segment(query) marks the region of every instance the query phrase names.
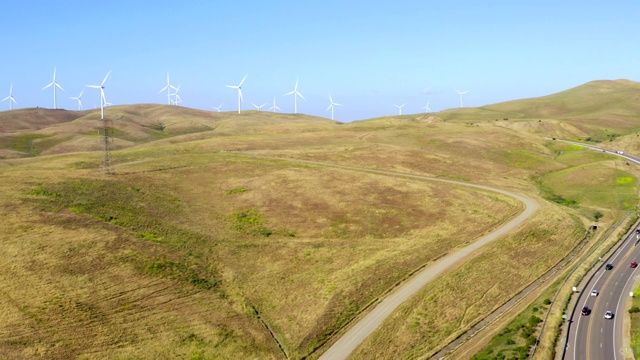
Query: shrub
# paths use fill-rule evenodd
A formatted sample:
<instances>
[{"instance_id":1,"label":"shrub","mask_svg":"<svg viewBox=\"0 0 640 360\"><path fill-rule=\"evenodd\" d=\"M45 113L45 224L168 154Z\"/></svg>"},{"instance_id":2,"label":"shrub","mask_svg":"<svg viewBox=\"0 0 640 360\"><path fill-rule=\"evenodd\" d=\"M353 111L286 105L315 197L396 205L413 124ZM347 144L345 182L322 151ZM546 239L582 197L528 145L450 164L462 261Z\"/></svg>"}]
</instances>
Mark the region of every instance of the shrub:
<instances>
[{"instance_id":1,"label":"shrub","mask_svg":"<svg viewBox=\"0 0 640 360\"><path fill-rule=\"evenodd\" d=\"M536 325L542 321L542 319L537 316L533 315L529 318L528 323L529 323L531 327L535 327Z\"/></svg>"},{"instance_id":2,"label":"shrub","mask_svg":"<svg viewBox=\"0 0 640 360\"><path fill-rule=\"evenodd\" d=\"M631 307L629 310L628 310L630 314L636 313L640 312L640 307L636 306Z\"/></svg>"},{"instance_id":3,"label":"shrub","mask_svg":"<svg viewBox=\"0 0 640 360\"><path fill-rule=\"evenodd\" d=\"M543 304L547 305L551 304L551 300L549 298L545 298L543 302Z\"/></svg>"}]
</instances>

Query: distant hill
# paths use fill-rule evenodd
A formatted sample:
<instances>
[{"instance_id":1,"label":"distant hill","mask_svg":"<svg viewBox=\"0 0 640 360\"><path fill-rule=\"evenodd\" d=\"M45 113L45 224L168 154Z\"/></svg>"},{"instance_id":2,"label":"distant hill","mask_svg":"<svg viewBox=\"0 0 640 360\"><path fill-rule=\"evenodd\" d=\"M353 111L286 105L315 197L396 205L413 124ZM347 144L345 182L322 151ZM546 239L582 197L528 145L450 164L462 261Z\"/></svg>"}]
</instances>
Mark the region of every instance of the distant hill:
<instances>
[{"instance_id":1,"label":"distant hill","mask_svg":"<svg viewBox=\"0 0 640 360\"><path fill-rule=\"evenodd\" d=\"M273 133L294 131L316 127L332 126L338 122L323 118L299 114L284 114L265 112L247 111L240 114L233 112L214 112L175 106L152 104L136 104L108 107L105 111L105 116L113 129L114 149L121 149L152 141L176 137L182 135L214 131L221 136L227 135L259 133L267 131ZM100 150L102 145L99 140L100 110L74 111L30 108L0 112L0 158L12 158L37 155Z\"/></svg>"},{"instance_id":2,"label":"distant hill","mask_svg":"<svg viewBox=\"0 0 640 360\"><path fill-rule=\"evenodd\" d=\"M451 109L437 114L445 120L461 120L465 121L474 120L560 120L573 126L586 133L605 130L623 132L640 128L640 83L623 79L618 80L603 80L593 81L567 90L546 96L509 101L475 108Z\"/></svg>"}]
</instances>

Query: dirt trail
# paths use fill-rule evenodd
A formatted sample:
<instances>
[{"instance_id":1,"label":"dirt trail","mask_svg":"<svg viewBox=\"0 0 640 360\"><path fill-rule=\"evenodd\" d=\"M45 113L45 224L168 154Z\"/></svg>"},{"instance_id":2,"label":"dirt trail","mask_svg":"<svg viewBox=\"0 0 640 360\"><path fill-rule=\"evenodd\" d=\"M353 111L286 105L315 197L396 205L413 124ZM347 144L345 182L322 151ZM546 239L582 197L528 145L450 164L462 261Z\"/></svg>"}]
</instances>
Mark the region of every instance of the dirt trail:
<instances>
[{"instance_id":1,"label":"dirt trail","mask_svg":"<svg viewBox=\"0 0 640 360\"><path fill-rule=\"evenodd\" d=\"M424 176L400 173L389 171L377 170L294 159L270 158L276 160L280 160L346 169L357 171L439 182L485 190L509 196L521 201L525 207L524 211L492 232L481 237L471 244L440 259L425 268L390 293L366 315L356 323L321 356L322 360L346 359L369 335L373 333L394 310L425 286L460 261L488 243L507 234L532 216L538 210L538 205L534 200L512 192L487 186Z\"/></svg>"}]
</instances>

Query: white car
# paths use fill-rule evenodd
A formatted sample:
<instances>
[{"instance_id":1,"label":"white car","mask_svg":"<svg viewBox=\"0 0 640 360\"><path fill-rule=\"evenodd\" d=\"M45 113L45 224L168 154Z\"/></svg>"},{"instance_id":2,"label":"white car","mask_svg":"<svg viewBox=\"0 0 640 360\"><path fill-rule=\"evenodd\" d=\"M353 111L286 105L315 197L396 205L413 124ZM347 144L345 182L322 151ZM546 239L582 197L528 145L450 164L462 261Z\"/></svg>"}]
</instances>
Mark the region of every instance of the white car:
<instances>
[{"instance_id":1,"label":"white car","mask_svg":"<svg viewBox=\"0 0 640 360\"><path fill-rule=\"evenodd\" d=\"M604 318L607 319L612 319L614 315L611 311L606 311L604 315Z\"/></svg>"},{"instance_id":2,"label":"white car","mask_svg":"<svg viewBox=\"0 0 640 360\"><path fill-rule=\"evenodd\" d=\"M590 294L590 296L594 296L595 297L599 295L597 294L599 294L597 290L593 289Z\"/></svg>"}]
</instances>

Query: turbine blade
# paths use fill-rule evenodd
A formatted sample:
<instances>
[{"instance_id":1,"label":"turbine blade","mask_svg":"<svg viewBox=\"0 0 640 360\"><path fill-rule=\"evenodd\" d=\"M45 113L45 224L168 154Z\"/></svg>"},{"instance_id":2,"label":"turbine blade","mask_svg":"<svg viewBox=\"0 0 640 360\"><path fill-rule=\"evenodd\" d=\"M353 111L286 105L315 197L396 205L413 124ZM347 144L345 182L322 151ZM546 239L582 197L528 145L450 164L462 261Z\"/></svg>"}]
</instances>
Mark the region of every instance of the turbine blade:
<instances>
[{"instance_id":1,"label":"turbine blade","mask_svg":"<svg viewBox=\"0 0 640 360\"><path fill-rule=\"evenodd\" d=\"M86 85L86 87L92 88L96 88L100 89L101 87L102 86L94 85Z\"/></svg>"},{"instance_id":2,"label":"turbine blade","mask_svg":"<svg viewBox=\"0 0 640 360\"><path fill-rule=\"evenodd\" d=\"M62 90L62 91L66 91L57 83L55 83L55 87L56 86Z\"/></svg>"},{"instance_id":3,"label":"turbine blade","mask_svg":"<svg viewBox=\"0 0 640 360\"><path fill-rule=\"evenodd\" d=\"M238 87L238 91L241 102L245 101L243 99L243 98L241 89Z\"/></svg>"},{"instance_id":4,"label":"turbine blade","mask_svg":"<svg viewBox=\"0 0 640 360\"><path fill-rule=\"evenodd\" d=\"M161 93L169 87L169 85L166 86L159 91L158 93Z\"/></svg>"},{"instance_id":5,"label":"turbine blade","mask_svg":"<svg viewBox=\"0 0 640 360\"><path fill-rule=\"evenodd\" d=\"M300 96L303 100L306 100L302 94L298 92L295 93Z\"/></svg>"},{"instance_id":6,"label":"turbine blade","mask_svg":"<svg viewBox=\"0 0 640 360\"><path fill-rule=\"evenodd\" d=\"M225 87L232 88L238 88L238 86L225 85Z\"/></svg>"},{"instance_id":7,"label":"turbine blade","mask_svg":"<svg viewBox=\"0 0 640 360\"><path fill-rule=\"evenodd\" d=\"M43 88L41 89L43 90L49 87L54 84L53 82L47 85Z\"/></svg>"},{"instance_id":8,"label":"turbine blade","mask_svg":"<svg viewBox=\"0 0 640 360\"><path fill-rule=\"evenodd\" d=\"M293 90L295 91L292 91L283 95L283 96L287 96L295 93L297 91Z\"/></svg>"},{"instance_id":9,"label":"turbine blade","mask_svg":"<svg viewBox=\"0 0 640 360\"><path fill-rule=\"evenodd\" d=\"M104 86L104 82L105 83L107 79L110 74L111 70L110 70L105 77L102 83L101 82L101 86Z\"/></svg>"},{"instance_id":10,"label":"turbine blade","mask_svg":"<svg viewBox=\"0 0 640 360\"><path fill-rule=\"evenodd\" d=\"M242 80L238 86L238 87L242 86L243 82L244 82L248 75L249 74L245 75L245 76Z\"/></svg>"},{"instance_id":11,"label":"turbine blade","mask_svg":"<svg viewBox=\"0 0 640 360\"><path fill-rule=\"evenodd\" d=\"M329 105L329 107L325 110L328 111L333 107L333 104Z\"/></svg>"}]
</instances>

